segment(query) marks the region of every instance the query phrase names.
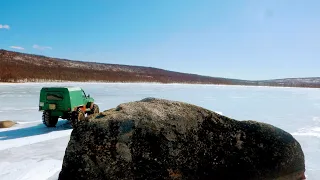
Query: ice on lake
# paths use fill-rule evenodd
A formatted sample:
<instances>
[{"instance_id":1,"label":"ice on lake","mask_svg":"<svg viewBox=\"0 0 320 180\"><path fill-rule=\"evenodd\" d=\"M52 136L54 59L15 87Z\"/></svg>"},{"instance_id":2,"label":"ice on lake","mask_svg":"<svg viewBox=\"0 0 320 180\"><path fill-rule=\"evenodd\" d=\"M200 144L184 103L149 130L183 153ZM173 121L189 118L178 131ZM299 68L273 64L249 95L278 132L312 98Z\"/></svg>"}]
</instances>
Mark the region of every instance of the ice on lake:
<instances>
[{"instance_id":1,"label":"ice on lake","mask_svg":"<svg viewBox=\"0 0 320 180\"><path fill-rule=\"evenodd\" d=\"M209 109L238 120L256 120L272 124L285 130L292 134L301 144L306 157L306 171L307 179L315 180L320 178L320 89L294 88L258 87L208 85L158 84L128 83L127 84L115 83L26 83L24 84L0 84L0 99L2 104L0 107L0 120L13 120L19 122L17 126L7 129L0 129L0 180L32 180L57 179L58 173L61 167L65 149L67 145L71 131L71 128L66 121L60 120L56 129L46 128L41 121L41 112L38 111L39 97L40 89L44 86L80 86L95 99L101 110L105 110L115 107L121 103L140 100L147 97L151 97L162 98L187 102Z\"/></svg>"}]
</instances>

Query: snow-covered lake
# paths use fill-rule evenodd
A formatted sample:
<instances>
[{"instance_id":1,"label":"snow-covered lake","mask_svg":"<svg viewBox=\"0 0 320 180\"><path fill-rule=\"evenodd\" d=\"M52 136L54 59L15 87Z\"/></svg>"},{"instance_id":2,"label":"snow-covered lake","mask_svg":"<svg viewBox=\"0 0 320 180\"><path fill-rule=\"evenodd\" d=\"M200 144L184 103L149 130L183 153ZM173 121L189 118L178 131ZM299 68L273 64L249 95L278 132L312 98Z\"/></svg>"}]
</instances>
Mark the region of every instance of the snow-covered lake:
<instances>
[{"instance_id":1,"label":"snow-covered lake","mask_svg":"<svg viewBox=\"0 0 320 180\"><path fill-rule=\"evenodd\" d=\"M0 120L13 120L20 123L10 129L0 129L0 180L46 180L44 179L56 180L61 167L65 149L67 145L71 131L70 126L63 120L59 121L57 128L46 128L41 121L41 114L38 110L39 96L40 89L44 86L71 86L80 86L95 99L101 110L105 110L126 102L140 100L146 97L154 97L182 101L200 106L221 113L226 116L240 120L255 120L265 122L279 127L293 134L294 136L301 144L306 157L306 174L308 180L315 180L320 179L320 89L288 88L254 87L228 86L204 85L182 85L176 84L172 85L155 84L81 83L28 83L24 84L0 84Z\"/></svg>"}]
</instances>

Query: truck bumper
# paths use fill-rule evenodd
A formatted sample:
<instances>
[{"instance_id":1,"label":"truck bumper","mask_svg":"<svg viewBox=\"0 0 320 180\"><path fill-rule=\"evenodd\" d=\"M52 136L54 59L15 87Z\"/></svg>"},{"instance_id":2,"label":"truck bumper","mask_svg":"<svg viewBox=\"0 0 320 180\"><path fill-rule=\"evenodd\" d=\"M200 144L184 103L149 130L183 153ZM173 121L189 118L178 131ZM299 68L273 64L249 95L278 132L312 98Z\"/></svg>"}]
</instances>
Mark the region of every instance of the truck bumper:
<instances>
[{"instance_id":1,"label":"truck bumper","mask_svg":"<svg viewBox=\"0 0 320 180\"><path fill-rule=\"evenodd\" d=\"M63 112L59 111L53 111L55 110L51 111L51 115L54 116L59 116L60 117L64 115Z\"/></svg>"}]
</instances>

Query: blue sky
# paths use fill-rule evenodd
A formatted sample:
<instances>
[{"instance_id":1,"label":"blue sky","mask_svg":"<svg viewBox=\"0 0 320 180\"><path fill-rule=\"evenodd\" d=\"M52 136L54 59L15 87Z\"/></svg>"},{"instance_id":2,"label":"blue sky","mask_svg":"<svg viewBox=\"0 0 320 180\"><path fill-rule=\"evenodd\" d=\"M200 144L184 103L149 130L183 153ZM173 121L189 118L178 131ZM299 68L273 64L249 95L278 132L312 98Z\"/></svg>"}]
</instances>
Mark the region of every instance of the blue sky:
<instances>
[{"instance_id":1,"label":"blue sky","mask_svg":"<svg viewBox=\"0 0 320 180\"><path fill-rule=\"evenodd\" d=\"M152 0L116 0L67 1L57 0L52 1L34 0L11 0L1 2L0 21L0 48L9 50L77 60L158 67L169 70L213 76L244 79L267 79L291 77L302 77L319 76L320 58L320 1L314 0L238 0Z\"/></svg>"}]
</instances>

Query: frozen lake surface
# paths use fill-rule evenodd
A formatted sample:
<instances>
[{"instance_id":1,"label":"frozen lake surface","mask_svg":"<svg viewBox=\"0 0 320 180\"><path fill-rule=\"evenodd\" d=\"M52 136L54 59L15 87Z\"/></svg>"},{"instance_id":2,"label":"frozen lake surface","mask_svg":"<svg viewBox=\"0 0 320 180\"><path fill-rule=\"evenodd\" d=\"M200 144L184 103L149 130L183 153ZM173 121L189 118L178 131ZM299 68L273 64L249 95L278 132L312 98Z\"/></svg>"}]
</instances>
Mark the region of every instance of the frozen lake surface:
<instances>
[{"instance_id":1,"label":"frozen lake surface","mask_svg":"<svg viewBox=\"0 0 320 180\"><path fill-rule=\"evenodd\" d=\"M54 86L58 85L67 86L80 86L95 99L101 110L105 110L115 107L121 103L140 100L146 97L151 97L162 98L187 102L221 113L226 116L240 120L255 120L269 123L285 130L292 134L301 144L306 157L306 174L308 180L316 180L320 178L320 89L288 88L255 87L233 86L199 85L187 85L173 84L169 85L155 84L85 83L28 83L24 84L0 84L0 98L2 105L0 108L0 120L13 120L20 123L10 129L0 129L0 180L45 180L45 179L56 180L61 167L65 149L69 140L71 128L66 121L60 120L55 129L45 127L41 121L41 112L38 111L39 97L40 89L44 86Z\"/></svg>"}]
</instances>

